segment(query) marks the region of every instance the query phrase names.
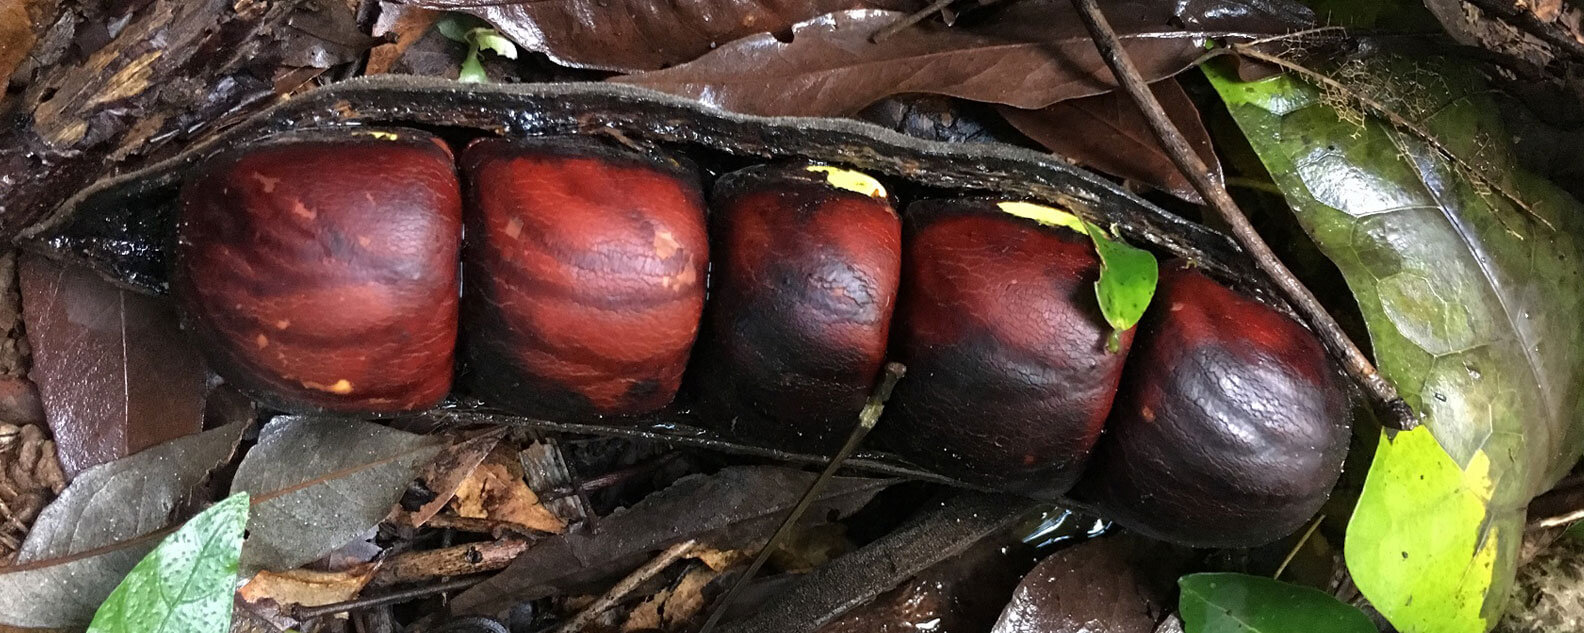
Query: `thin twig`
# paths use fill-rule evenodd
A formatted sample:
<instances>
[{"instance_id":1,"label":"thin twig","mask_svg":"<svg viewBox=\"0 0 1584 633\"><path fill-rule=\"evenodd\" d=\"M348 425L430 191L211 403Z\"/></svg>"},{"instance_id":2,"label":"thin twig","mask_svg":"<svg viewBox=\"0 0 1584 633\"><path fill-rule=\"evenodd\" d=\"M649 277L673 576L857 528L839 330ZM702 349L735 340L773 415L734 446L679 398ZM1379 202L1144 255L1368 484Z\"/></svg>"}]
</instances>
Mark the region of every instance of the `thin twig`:
<instances>
[{"instance_id":1,"label":"thin twig","mask_svg":"<svg viewBox=\"0 0 1584 633\"><path fill-rule=\"evenodd\" d=\"M1325 517L1323 514L1315 517L1311 522L1308 528L1289 551L1271 577L1278 581L1291 562L1312 537L1320 526Z\"/></svg>"},{"instance_id":2,"label":"thin twig","mask_svg":"<svg viewBox=\"0 0 1584 633\"><path fill-rule=\"evenodd\" d=\"M1217 212L1260 269L1268 275L1306 318L1329 348L1343 361L1344 368L1368 394L1389 425L1399 429L1410 429L1418 425L1414 413L1392 385L1382 377L1370 361L1319 301L1282 263L1260 236L1223 186L1216 182L1207 166L1168 117L1122 46L1117 35L1094 0L1072 0L1103 58L1123 89L1143 114L1153 133L1174 163L1187 177L1196 190Z\"/></svg>"},{"instance_id":3,"label":"thin twig","mask_svg":"<svg viewBox=\"0 0 1584 633\"><path fill-rule=\"evenodd\" d=\"M933 14L942 11L956 0L935 0L927 6L915 12L903 17L874 33L870 38L870 43L879 44L899 32L914 25Z\"/></svg>"},{"instance_id":4,"label":"thin twig","mask_svg":"<svg viewBox=\"0 0 1584 633\"><path fill-rule=\"evenodd\" d=\"M786 538L826 484L849 456L853 453L876 424L883 412L884 406L896 384L907 371L901 363L891 362L886 365L880 380L859 415L859 421L843 445L825 468L805 492L801 499L758 553L748 568L732 585L716 604L710 616L698 633L710 633L723 616L734 597L754 576L771 555L774 546Z\"/></svg>"},{"instance_id":5,"label":"thin twig","mask_svg":"<svg viewBox=\"0 0 1584 633\"><path fill-rule=\"evenodd\" d=\"M690 539L671 546L653 559L630 574L558 629L556 633L577 633L586 629L602 614L614 606L644 583L658 575L671 565L685 557L696 547L698 541Z\"/></svg>"},{"instance_id":6,"label":"thin twig","mask_svg":"<svg viewBox=\"0 0 1584 633\"><path fill-rule=\"evenodd\" d=\"M291 614L294 619L303 620L365 608L406 602L436 594L468 587L478 583L485 579L486 575L478 575L436 584L398 591L375 597L362 598L315 607L294 609Z\"/></svg>"},{"instance_id":7,"label":"thin twig","mask_svg":"<svg viewBox=\"0 0 1584 633\"><path fill-rule=\"evenodd\" d=\"M1508 0L1464 0L1484 12L1508 23L1520 30L1555 46L1566 54L1580 60L1584 60L1584 44L1570 35L1559 23L1543 21L1535 14Z\"/></svg>"},{"instance_id":8,"label":"thin twig","mask_svg":"<svg viewBox=\"0 0 1584 633\"><path fill-rule=\"evenodd\" d=\"M1539 215L1519 196L1450 150L1425 128L1390 109L1384 104L1347 87L1329 76L1277 55L1270 54L1239 44L1232 44L1231 49L1238 55L1277 66L1300 76L1309 82L1319 85L1355 102L1370 113L1383 118L1394 127L1404 130L1420 139L1470 177L1499 194L1525 213L1551 230L1556 230L1551 222Z\"/></svg>"}]
</instances>

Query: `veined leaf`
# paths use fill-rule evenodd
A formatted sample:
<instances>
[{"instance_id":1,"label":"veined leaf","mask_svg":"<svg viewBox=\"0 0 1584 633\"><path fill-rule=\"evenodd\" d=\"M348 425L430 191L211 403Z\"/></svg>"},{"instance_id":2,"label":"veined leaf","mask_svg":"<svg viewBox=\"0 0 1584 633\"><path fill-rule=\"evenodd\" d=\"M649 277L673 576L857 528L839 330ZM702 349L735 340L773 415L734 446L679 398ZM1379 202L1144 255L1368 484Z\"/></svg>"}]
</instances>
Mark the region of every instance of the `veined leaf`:
<instances>
[{"instance_id":1,"label":"veined leaf","mask_svg":"<svg viewBox=\"0 0 1584 633\"><path fill-rule=\"evenodd\" d=\"M1344 67L1345 83L1424 129L1459 160L1454 162L1428 142L1323 94L1291 75L1244 83L1213 66L1205 70L1296 214L1296 218L1345 276L1366 320L1379 368L1422 417L1433 442L1422 431L1384 438L1348 530L1345 556L1360 590L1404 633L1479 632L1495 624L1514 576L1525 507L1534 495L1548 488L1580 458L1584 386L1584 252L1577 236L1584 230L1584 208L1556 187L1517 168L1499 118L1479 78L1463 65L1430 59L1413 62L1383 58ZM1490 190L1490 182L1523 198L1525 210ZM1446 452L1455 473L1436 464L1433 444Z\"/></svg>"},{"instance_id":2,"label":"veined leaf","mask_svg":"<svg viewBox=\"0 0 1584 633\"><path fill-rule=\"evenodd\" d=\"M250 508L248 494L240 493L231 496L199 514L166 539L137 564L97 611L87 633L224 633L230 629L231 612L243 534Z\"/></svg>"}]
</instances>

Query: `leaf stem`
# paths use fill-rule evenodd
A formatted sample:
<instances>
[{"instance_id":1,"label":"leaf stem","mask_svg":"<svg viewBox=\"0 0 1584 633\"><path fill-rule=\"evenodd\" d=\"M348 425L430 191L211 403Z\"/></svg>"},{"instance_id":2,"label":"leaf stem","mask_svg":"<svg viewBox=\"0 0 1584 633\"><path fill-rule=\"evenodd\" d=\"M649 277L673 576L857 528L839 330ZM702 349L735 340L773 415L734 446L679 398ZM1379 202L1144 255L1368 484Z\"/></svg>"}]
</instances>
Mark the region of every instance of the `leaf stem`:
<instances>
[{"instance_id":1,"label":"leaf stem","mask_svg":"<svg viewBox=\"0 0 1584 633\"><path fill-rule=\"evenodd\" d=\"M1250 255L1258 267L1270 277L1315 330L1325 344L1342 362L1344 369L1365 391L1388 425L1405 431L1418 425L1413 411L1317 299L1285 266L1260 236L1226 190L1212 178L1208 165L1195 153L1184 136L1170 120L1133 63L1095 0L1072 0L1102 57L1124 91L1140 110L1167 154L1199 193L1228 225L1237 241Z\"/></svg>"}]
</instances>

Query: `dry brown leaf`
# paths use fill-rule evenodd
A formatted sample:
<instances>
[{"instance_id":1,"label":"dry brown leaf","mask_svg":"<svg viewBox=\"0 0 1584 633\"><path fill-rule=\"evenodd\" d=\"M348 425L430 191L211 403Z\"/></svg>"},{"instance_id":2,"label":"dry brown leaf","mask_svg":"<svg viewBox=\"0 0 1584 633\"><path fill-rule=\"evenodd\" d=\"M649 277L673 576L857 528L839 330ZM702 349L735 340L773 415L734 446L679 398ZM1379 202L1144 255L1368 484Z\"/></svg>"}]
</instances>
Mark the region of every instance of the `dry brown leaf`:
<instances>
[{"instance_id":1,"label":"dry brown leaf","mask_svg":"<svg viewBox=\"0 0 1584 633\"><path fill-rule=\"evenodd\" d=\"M58 0L0 0L0 83L10 76L27 56L35 43L45 20L54 14L54 9L58 4Z\"/></svg>"},{"instance_id":2,"label":"dry brown leaf","mask_svg":"<svg viewBox=\"0 0 1584 633\"><path fill-rule=\"evenodd\" d=\"M417 509L409 512L399 510L392 519L397 523L411 527L421 527L448 505L462 484L497 445L506 430L501 428L483 433L475 437L450 445L426 466L419 479L435 497Z\"/></svg>"},{"instance_id":3,"label":"dry brown leaf","mask_svg":"<svg viewBox=\"0 0 1584 633\"><path fill-rule=\"evenodd\" d=\"M911 10L924 4L918 0L559 0L552 2L502 2L498 0L410 0L412 4L437 9L465 11L484 19L525 49L545 53L550 59L565 66L629 72L664 68L691 60L723 44L751 34L783 31L797 22L834 11L859 8Z\"/></svg>"},{"instance_id":4,"label":"dry brown leaf","mask_svg":"<svg viewBox=\"0 0 1584 633\"><path fill-rule=\"evenodd\" d=\"M1202 199L1160 146L1137 107L1128 99L1115 92L1065 101L1038 110L1026 110L1002 106L997 110L1019 131L1057 154L1097 170L1144 183L1191 202L1201 203ZM1208 133L1193 102L1174 78L1152 83L1152 90L1171 120L1183 134L1198 155L1209 165L1216 180L1221 180L1221 168Z\"/></svg>"},{"instance_id":5,"label":"dry brown leaf","mask_svg":"<svg viewBox=\"0 0 1584 633\"><path fill-rule=\"evenodd\" d=\"M701 100L724 109L762 115L848 115L887 96L906 93L928 93L1024 108L1041 108L1062 100L1113 91L1115 82L1069 2L1049 1L1002 3L971 25L946 26L927 21L875 43L870 37L902 16L897 11L853 10L828 14L794 25L790 38L769 34L754 35L726 44L685 65L612 79ZM1201 28L1185 31L1172 3L1143 0L1110 0L1106 11L1130 56L1147 79L1154 80L1180 72L1202 55L1205 39L1256 37L1272 23L1266 18L1212 15L1200 20Z\"/></svg>"},{"instance_id":6,"label":"dry brown leaf","mask_svg":"<svg viewBox=\"0 0 1584 633\"><path fill-rule=\"evenodd\" d=\"M441 12L420 7L381 1L380 6L380 16L374 27L373 35L380 38L393 33L396 41L378 45L371 49L365 73L370 75L388 73L405 51L424 36L440 16Z\"/></svg>"},{"instance_id":7,"label":"dry brown leaf","mask_svg":"<svg viewBox=\"0 0 1584 633\"><path fill-rule=\"evenodd\" d=\"M334 572L297 569L281 572L261 571L238 590L239 595L248 602L255 603L268 599L280 605L322 606L355 598L374 576L379 566L379 562L368 562Z\"/></svg>"},{"instance_id":8,"label":"dry brown leaf","mask_svg":"<svg viewBox=\"0 0 1584 633\"><path fill-rule=\"evenodd\" d=\"M745 561L751 557L751 553L745 550L737 549L720 550L703 545L698 545L690 552L690 556L700 561L713 570L721 572L735 565Z\"/></svg>"},{"instance_id":9,"label":"dry brown leaf","mask_svg":"<svg viewBox=\"0 0 1584 633\"><path fill-rule=\"evenodd\" d=\"M566 528L565 523L543 506L534 492L525 482L522 469L513 452L497 447L477 468L473 469L457 488L455 496L450 505L459 516L508 522L534 530L552 533L563 533Z\"/></svg>"}]
</instances>

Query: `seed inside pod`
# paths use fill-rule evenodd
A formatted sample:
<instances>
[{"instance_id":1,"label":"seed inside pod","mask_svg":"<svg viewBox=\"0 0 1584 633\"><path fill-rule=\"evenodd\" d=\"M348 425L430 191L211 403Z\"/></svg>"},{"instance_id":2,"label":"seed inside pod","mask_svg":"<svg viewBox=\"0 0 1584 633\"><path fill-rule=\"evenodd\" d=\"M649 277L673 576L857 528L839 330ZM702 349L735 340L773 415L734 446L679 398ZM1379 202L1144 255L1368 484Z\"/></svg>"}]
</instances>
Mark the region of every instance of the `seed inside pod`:
<instances>
[{"instance_id":1,"label":"seed inside pod","mask_svg":"<svg viewBox=\"0 0 1584 633\"><path fill-rule=\"evenodd\" d=\"M1066 228L1043 226L1005 212L995 200L966 199L918 201L908 209L903 282L894 335L893 356L908 367L908 374L898 385L884 418L875 431L881 443L918 464L973 482L1051 498L1065 492L1076 479L1108 413L1132 338L1131 330L1120 334L1116 353L1105 349L1111 330L1101 314L1094 291L1100 263L1089 237Z\"/></svg>"},{"instance_id":2,"label":"seed inside pod","mask_svg":"<svg viewBox=\"0 0 1584 633\"><path fill-rule=\"evenodd\" d=\"M883 363L901 268L901 223L879 182L861 173L826 166L760 165L729 174L717 181L712 198L711 232L714 270L705 333L695 371L706 418L731 433L782 448L828 452L839 446L855 423Z\"/></svg>"},{"instance_id":3,"label":"seed inside pod","mask_svg":"<svg viewBox=\"0 0 1584 633\"><path fill-rule=\"evenodd\" d=\"M1242 547L1263 544L1292 532L1319 509L1338 479L1349 436L1347 399L1320 344L1311 333L1278 311L1223 286L1194 269L1178 265L1163 268L1158 295L1145 316L1110 419L1090 467L1074 495L1099 507L1106 516L1144 534L1188 545Z\"/></svg>"},{"instance_id":4,"label":"seed inside pod","mask_svg":"<svg viewBox=\"0 0 1584 633\"><path fill-rule=\"evenodd\" d=\"M470 211L464 257L464 329L465 383L476 396L525 414L560 420L587 421L589 416L642 414L667 406L676 393L697 332L704 301L708 254L703 197L696 174L682 166L585 139L555 138L516 140L489 138L473 142L462 155Z\"/></svg>"},{"instance_id":5,"label":"seed inside pod","mask_svg":"<svg viewBox=\"0 0 1584 633\"><path fill-rule=\"evenodd\" d=\"M275 405L289 410L355 413L393 413L426 408L439 402L450 390L457 325L458 255L461 227L460 191L450 151L434 136L416 130L297 132L208 160L182 189L172 284L190 327L199 335L216 370L229 381Z\"/></svg>"}]
</instances>

